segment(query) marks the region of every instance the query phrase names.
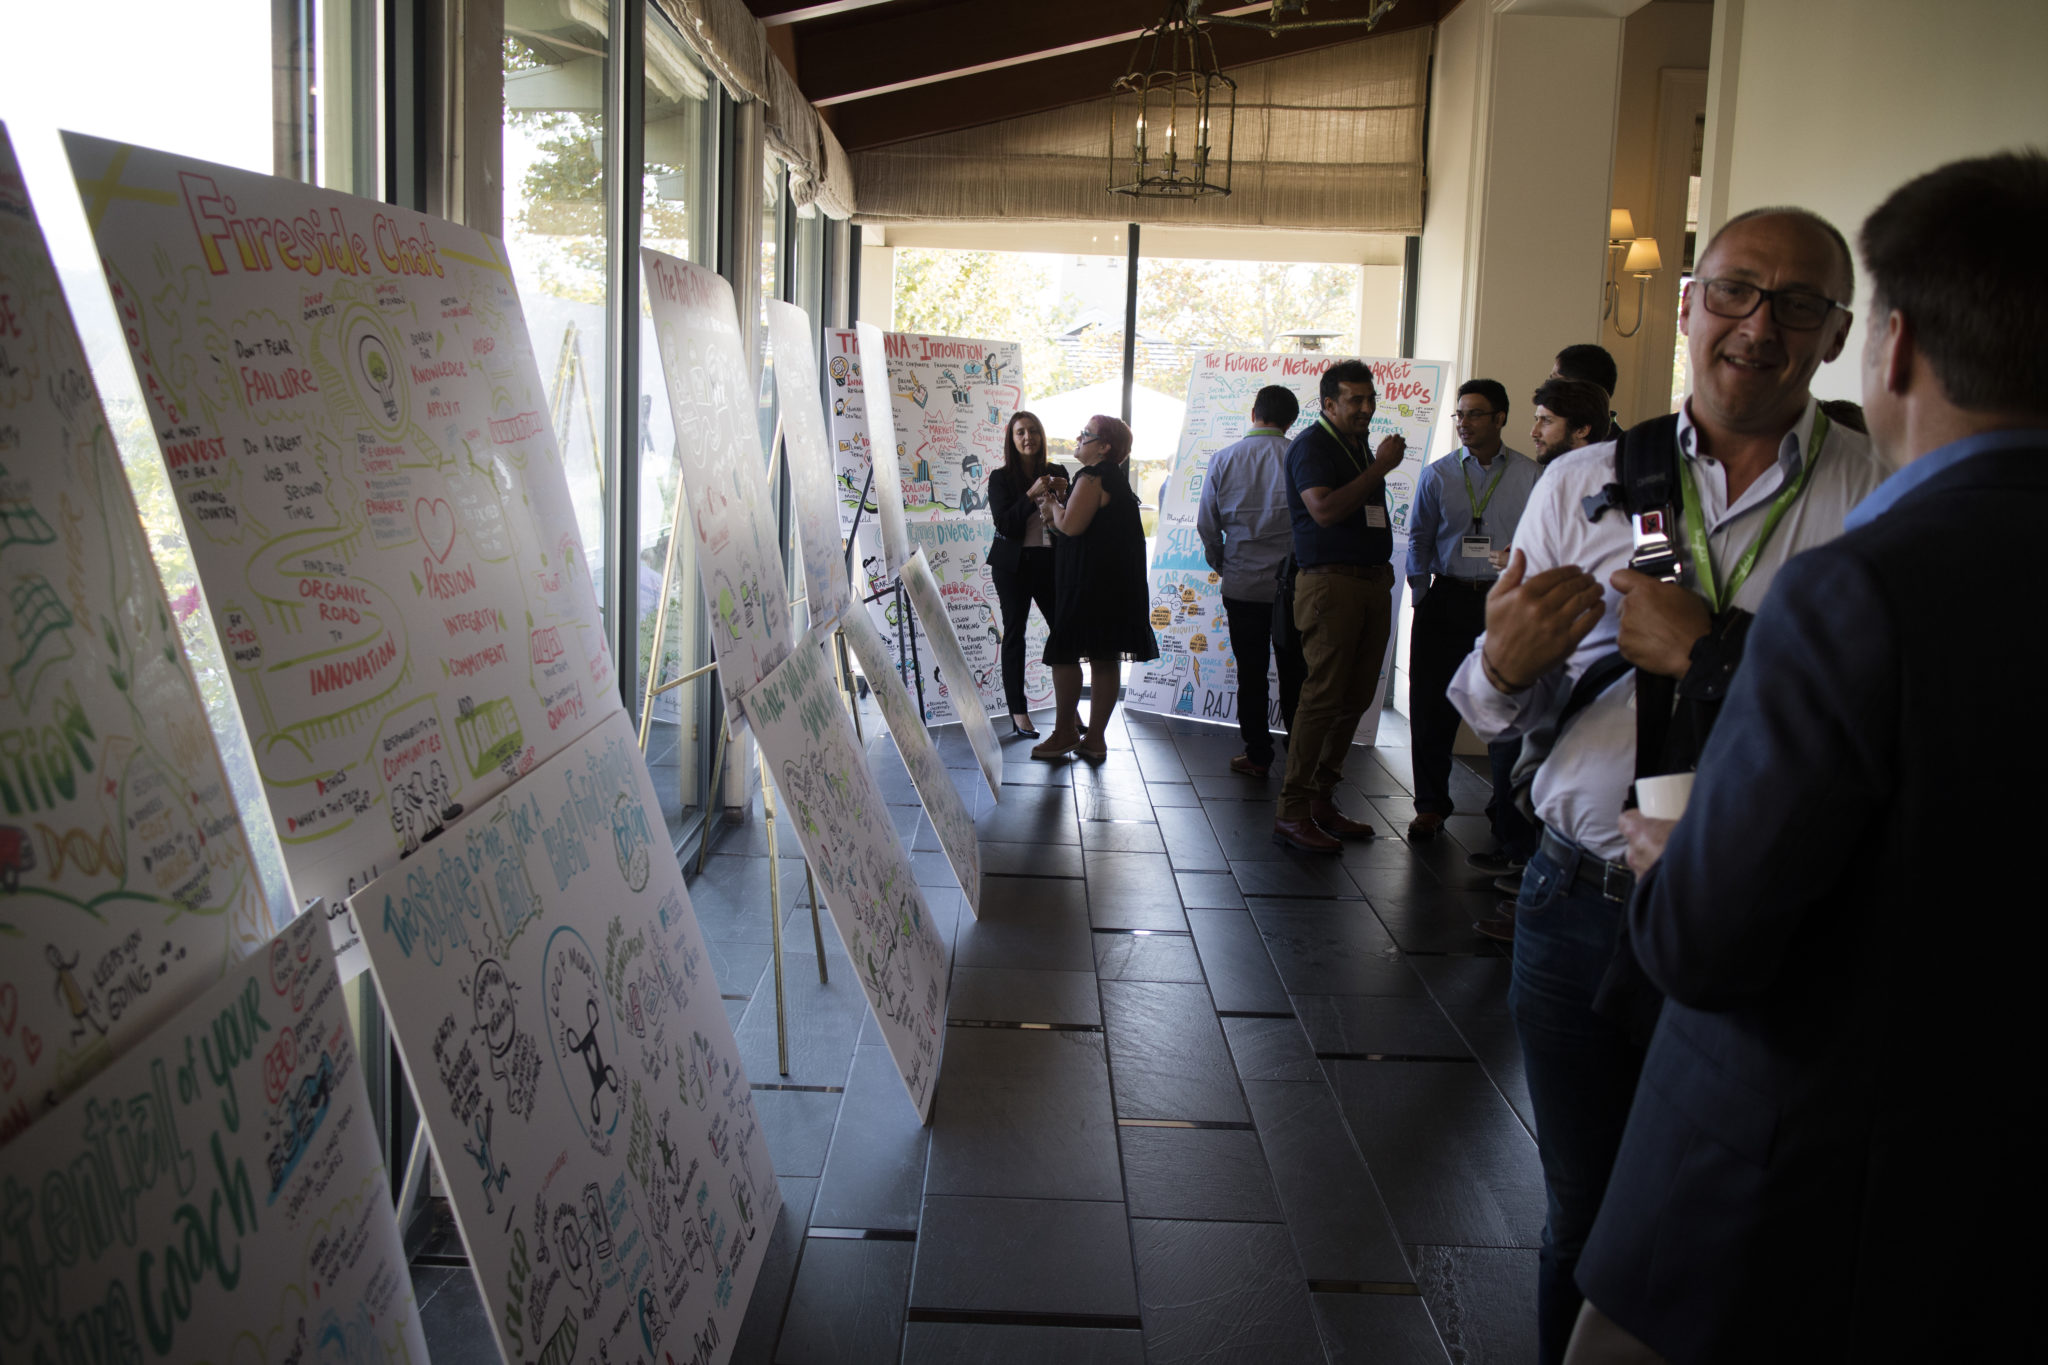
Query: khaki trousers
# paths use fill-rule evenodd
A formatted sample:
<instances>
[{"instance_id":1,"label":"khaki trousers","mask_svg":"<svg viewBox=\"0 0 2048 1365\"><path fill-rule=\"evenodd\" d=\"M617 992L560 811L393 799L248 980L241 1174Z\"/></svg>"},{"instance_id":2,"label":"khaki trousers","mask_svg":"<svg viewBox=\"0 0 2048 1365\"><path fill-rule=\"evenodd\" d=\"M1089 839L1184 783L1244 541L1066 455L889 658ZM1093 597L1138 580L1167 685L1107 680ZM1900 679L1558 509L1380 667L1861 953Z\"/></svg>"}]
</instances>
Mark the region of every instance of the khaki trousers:
<instances>
[{"instance_id":1,"label":"khaki trousers","mask_svg":"<svg viewBox=\"0 0 2048 1365\"><path fill-rule=\"evenodd\" d=\"M1288 741L1287 764L1278 809L1280 819L1308 819L1312 803L1329 800L1342 776L1342 770L1354 733L1377 688L1391 622L1393 569L1385 565L1368 568L1364 578L1344 574L1302 572L1295 582L1295 625L1301 636L1307 671Z\"/></svg>"}]
</instances>

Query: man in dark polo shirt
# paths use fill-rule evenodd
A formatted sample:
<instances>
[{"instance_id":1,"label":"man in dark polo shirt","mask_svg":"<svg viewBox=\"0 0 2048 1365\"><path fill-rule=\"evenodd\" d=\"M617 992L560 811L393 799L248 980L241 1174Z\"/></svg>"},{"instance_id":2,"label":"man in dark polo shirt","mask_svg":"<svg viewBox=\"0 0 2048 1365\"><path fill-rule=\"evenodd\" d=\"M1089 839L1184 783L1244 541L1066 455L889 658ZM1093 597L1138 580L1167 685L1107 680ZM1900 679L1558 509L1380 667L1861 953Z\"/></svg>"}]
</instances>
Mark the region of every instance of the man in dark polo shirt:
<instances>
[{"instance_id":1,"label":"man in dark polo shirt","mask_svg":"<svg viewBox=\"0 0 2048 1365\"><path fill-rule=\"evenodd\" d=\"M1286 455L1287 492L1298 573L1294 611L1307 668L1288 744L1286 770L1274 827L1274 841L1305 851L1338 852L1343 838L1372 838L1373 827L1343 815L1333 798L1355 729L1375 694L1389 636L1393 582L1391 528L1384 479L1402 460L1406 444L1398 435L1385 438L1374 455L1365 447L1377 398L1371 371L1363 362L1352 358L1332 365L1320 378L1321 417L1293 442Z\"/></svg>"}]
</instances>

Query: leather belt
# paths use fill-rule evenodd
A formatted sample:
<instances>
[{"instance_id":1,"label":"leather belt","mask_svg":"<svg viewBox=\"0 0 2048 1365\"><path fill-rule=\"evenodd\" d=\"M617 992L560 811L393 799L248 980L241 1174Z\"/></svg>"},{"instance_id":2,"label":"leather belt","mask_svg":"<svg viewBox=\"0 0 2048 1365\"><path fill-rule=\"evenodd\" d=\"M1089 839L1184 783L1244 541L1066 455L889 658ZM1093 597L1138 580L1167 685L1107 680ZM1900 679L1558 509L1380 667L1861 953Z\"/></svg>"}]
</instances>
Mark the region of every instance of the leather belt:
<instances>
[{"instance_id":1,"label":"leather belt","mask_svg":"<svg viewBox=\"0 0 2048 1365\"><path fill-rule=\"evenodd\" d=\"M1432 579L1431 588L1450 586L1478 592L1483 594L1491 590L1497 580L1492 578L1477 580L1446 574L1437 574Z\"/></svg>"},{"instance_id":2,"label":"leather belt","mask_svg":"<svg viewBox=\"0 0 2048 1365\"><path fill-rule=\"evenodd\" d=\"M1362 565L1346 563L1322 563L1299 566L1297 573L1304 575L1331 574L1369 580L1376 579L1384 575L1391 580L1391 565Z\"/></svg>"},{"instance_id":3,"label":"leather belt","mask_svg":"<svg viewBox=\"0 0 2048 1365\"><path fill-rule=\"evenodd\" d=\"M1557 865L1566 879L1576 885L1584 886L1600 894L1609 901L1625 904L1633 891L1634 874L1625 862L1610 862L1600 858L1545 826L1542 830L1539 848L1543 856Z\"/></svg>"}]
</instances>

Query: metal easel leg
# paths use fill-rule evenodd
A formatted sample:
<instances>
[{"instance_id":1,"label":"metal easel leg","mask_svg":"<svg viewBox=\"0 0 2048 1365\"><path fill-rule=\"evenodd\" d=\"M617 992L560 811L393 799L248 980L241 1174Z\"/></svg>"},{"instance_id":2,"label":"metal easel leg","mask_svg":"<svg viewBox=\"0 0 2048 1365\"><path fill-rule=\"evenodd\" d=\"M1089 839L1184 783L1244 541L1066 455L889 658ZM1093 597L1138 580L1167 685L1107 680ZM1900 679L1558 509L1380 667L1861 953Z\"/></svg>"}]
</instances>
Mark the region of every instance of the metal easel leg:
<instances>
[{"instance_id":1,"label":"metal easel leg","mask_svg":"<svg viewBox=\"0 0 2048 1365\"><path fill-rule=\"evenodd\" d=\"M820 984L830 984L818 908L819 900L814 874L807 861L806 869L807 887L817 960Z\"/></svg>"},{"instance_id":2,"label":"metal easel leg","mask_svg":"<svg viewBox=\"0 0 2048 1365\"><path fill-rule=\"evenodd\" d=\"M699 852L696 865L696 874L701 875L705 867L714 819L714 803L720 786L731 740L729 719L721 722L720 736L717 742L709 787L706 792Z\"/></svg>"},{"instance_id":3,"label":"metal easel leg","mask_svg":"<svg viewBox=\"0 0 2048 1365\"><path fill-rule=\"evenodd\" d=\"M774 791L764 753L759 758L764 814L766 822L770 877L770 897L772 922L773 963L776 997L776 1015L779 1074L789 1075L788 1046L786 1024L786 1002L783 963L783 937L775 822L776 818Z\"/></svg>"}]
</instances>

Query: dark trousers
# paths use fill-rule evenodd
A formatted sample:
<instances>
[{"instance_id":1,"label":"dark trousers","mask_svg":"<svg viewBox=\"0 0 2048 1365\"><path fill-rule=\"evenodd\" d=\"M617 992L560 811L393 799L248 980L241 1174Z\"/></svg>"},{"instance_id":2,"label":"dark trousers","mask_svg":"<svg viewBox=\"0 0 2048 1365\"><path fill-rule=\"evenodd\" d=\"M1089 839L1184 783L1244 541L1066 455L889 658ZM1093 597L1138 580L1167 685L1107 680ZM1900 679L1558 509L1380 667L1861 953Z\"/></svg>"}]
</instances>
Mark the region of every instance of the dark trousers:
<instances>
[{"instance_id":1,"label":"dark trousers","mask_svg":"<svg viewBox=\"0 0 2048 1365\"><path fill-rule=\"evenodd\" d=\"M1025 692L1026 630L1030 608L1034 602L1050 628L1054 607L1054 574L1053 553L1050 547L1026 547L1018 549L1016 566L1010 569L992 558L990 565L1001 610L1003 636L1000 654L1001 670L1008 705L1012 715L1028 715L1030 709Z\"/></svg>"},{"instance_id":2,"label":"dark trousers","mask_svg":"<svg viewBox=\"0 0 2048 1365\"><path fill-rule=\"evenodd\" d=\"M1448 790L1452 755L1460 718L1446 694L1454 673L1471 650L1485 623L1485 591L1439 574L1413 612L1409 673L1411 749L1415 786L1415 810L1449 816L1455 808Z\"/></svg>"},{"instance_id":3,"label":"dark trousers","mask_svg":"<svg viewBox=\"0 0 2048 1365\"><path fill-rule=\"evenodd\" d=\"M1277 660L1282 717L1290 732L1306 667L1299 648L1281 648L1272 639L1274 604L1225 597L1223 601L1237 674L1237 703L1238 723L1247 756L1255 763L1269 765L1275 756L1271 730L1268 673L1269 645Z\"/></svg>"},{"instance_id":4,"label":"dark trousers","mask_svg":"<svg viewBox=\"0 0 2048 1365\"><path fill-rule=\"evenodd\" d=\"M1575 1268L1598 1213L1628 1119L1645 1053L1622 1028L1594 1011L1594 998L1614 955L1625 904L1572 879L1572 871L1539 848L1525 869L1516 913L1509 1003L1522 1049L1546 1190L1546 1215L1538 1263L1539 1362L1556 1365L1562 1360L1583 1298L1574 1281Z\"/></svg>"}]
</instances>

